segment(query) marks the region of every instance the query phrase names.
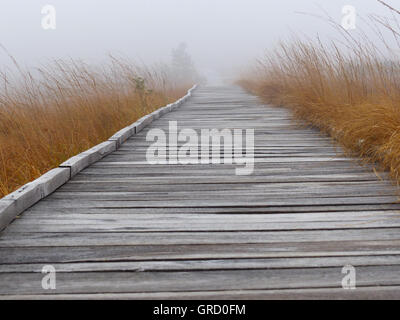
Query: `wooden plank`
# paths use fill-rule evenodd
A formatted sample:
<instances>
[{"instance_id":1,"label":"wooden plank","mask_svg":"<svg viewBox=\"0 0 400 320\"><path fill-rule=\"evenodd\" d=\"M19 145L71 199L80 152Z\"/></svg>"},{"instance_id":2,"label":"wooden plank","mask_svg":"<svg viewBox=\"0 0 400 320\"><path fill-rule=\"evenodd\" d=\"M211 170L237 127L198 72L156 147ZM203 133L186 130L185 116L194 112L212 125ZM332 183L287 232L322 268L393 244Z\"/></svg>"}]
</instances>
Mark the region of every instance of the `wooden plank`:
<instances>
[{"instance_id":1,"label":"wooden plank","mask_svg":"<svg viewBox=\"0 0 400 320\"><path fill-rule=\"evenodd\" d=\"M185 231L189 232L194 231L270 231L277 230L281 231L292 230L322 230L345 229L397 228L400 228L400 216L385 218L371 217L373 218L363 220L343 221L336 220L332 221L298 221L294 220L290 221L268 221L268 216L259 218L254 215L250 216L243 216L218 219L214 218L204 220L198 219L166 219L162 220L146 219L121 219L117 218L89 219L54 219L32 220L18 219L10 228L11 231L16 230L19 232L28 232L33 229L37 232L117 232L172 232Z\"/></svg>"},{"instance_id":2,"label":"wooden plank","mask_svg":"<svg viewBox=\"0 0 400 320\"><path fill-rule=\"evenodd\" d=\"M194 183L187 178L186 182L182 179L163 179L161 178L147 179L142 183L134 183L140 181L140 178L129 178L125 177L120 179L114 178L97 180L77 181L66 185L59 189L59 192L72 191L77 192L81 191L92 192L111 190L114 192L151 192L174 191L178 190L182 191L188 188L193 191L243 190L247 191L250 188L263 188L265 184L278 183L293 183L293 184L305 182L340 182L344 181L351 182L364 182L364 184L375 181L373 177L368 174L364 176L361 174L347 175L339 174L337 175L320 175L297 177L285 177L279 176L271 178L263 178L253 181L250 179L243 181L240 183L232 179L230 181L223 178L218 181L217 179L197 178L193 177L196 181Z\"/></svg>"},{"instance_id":3,"label":"wooden plank","mask_svg":"<svg viewBox=\"0 0 400 320\"><path fill-rule=\"evenodd\" d=\"M379 255L375 256L355 256L333 257L277 258L235 259L220 259L214 260L210 259L200 260L178 260L156 261L108 262L73 263L51 264L58 273L89 272L120 272L133 271L137 272L174 271L198 271L221 270L248 270L281 269L314 268L341 267L351 264L356 268L363 266L389 266L400 265L400 255ZM0 274L5 273L42 273L43 264L8 264L0 265Z\"/></svg>"},{"instance_id":4,"label":"wooden plank","mask_svg":"<svg viewBox=\"0 0 400 320\"><path fill-rule=\"evenodd\" d=\"M104 273L92 272L62 273L57 274L57 287L52 293L86 293L113 292L117 293L134 292L138 293L172 291L197 291L236 290L243 289L247 290L319 288L341 288L342 275L341 268L280 269L274 270L240 270L169 272L108 272ZM50 292L41 288L42 273L0 273L0 294L33 294L38 293L45 294ZM393 278L392 275L400 272L400 266L369 266L357 268L357 282L359 286L400 286L400 278Z\"/></svg>"},{"instance_id":5,"label":"wooden plank","mask_svg":"<svg viewBox=\"0 0 400 320\"><path fill-rule=\"evenodd\" d=\"M208 214L228 214L233 213L240 214L263 213L267 214L286 213L307 213L311 214L317 212L327 212L331 213L351 211L361 211L367 213L372 211L376 212L392 210L398 210L399 203L385 204L368 204L338 205L292 206L240 206L234 207L230 206L204 207L154 207L146 208L124 207L102 207L98 206L88 207L78 207L73 205L56 207L48 207L46 203L37 203L34 207L30 208L24 216L25 217L34 213L53 214L83 213L84 214L132 214L147 214L152 213L166 214L170 213L179 214L195 213Z\"/></svg>"},{"instance_id":6,"label":"wooden plank","mask_svg":"<svg viewBox=\"0 0 400 320\"><path fill-rule=\"evenodd\" d=\"M306 299L320 300L333 299L391 299L396 300L400 299L400 286L389 286L369 287L365 286L363 287L358 287L357 290L344 290L340 288L294 289L264 290L231 290L209 291L171 292L132 293L103 293L81 294L64 294L42 295L38 294L32 295L0 295L0 299L13 300L19 300L23 299L34 300L44 299L65 300L87 299L128 300L136 299L143 300L170 300L189 300L193 299L198 300L233 300L240 299L244 300L251 299L261 300Z\"/></svg>"},{"instance_id":7,"label":"wooden plank","mask_svg":"<svg viewBox=\"0 0 400 320\"><path fill-rule=\"evenodd\" d=\"M390 255L399 254L400 240L364 240L362 241L330 241L290 242L256 243L232 243L183 245L175 243L170 245L163 244L159 245L134 245L76 246L32 247L0 248L0 264L41 263L46 264L61 263L94 262L129 261L194 259L198 260L213 259L268 258L316 257L374 255ZM399 275L394 275L397 279Z\"/></svg>"},{"instance_id":8,"label":"wooden plank","mask_svg":"<svg viewBox=\"0 0 400 320\"><path fill-rule=\"evenodd\" d=\"M272 214L239 212L234 214L230 213L220 214L210 213L195 213L185 212L185 214L179 213L125 213L121 212L111 213L96 213L50 212L36 212L25 215L23 221L34 220L39 221L51 219L56 220L65 220L65 221L82 219L86 221L94 220L104 220L113 219L116 221L126 221L128 224L130 220L143 223L152 222L160 223L179 222L195 223L196 222L203 223L213 221L220 223L227 221L240 223L244 220L256 223L262 222L269 223L291 222L295 221L302 222L363 222L367 223L372 221L383 220L400 219L400 211L387 210L385 211L375 211L365 212L361 211L327 212L301 213L276 213Z\"/></svg>"},{"instance_id":9,"label":"wooden plank","mask_svg":"<svg viewBox=\"0 0 400 320\"><path fill-rule=\"evenodd\" d=\"M190 200L182 199L164 199L158 200L155 196L151 201L129 200L120 201L116 200L111 200L97 199L93 200L85 199L80 200L73 197L69 199L54 199L50 197L42 200L48 208L66 208L70 207L91 208L99 207L104 208L155 208L176 207L180 208L211 207L246 207L250 202L252 206L266 207L267 206L294 206L298 205L303 206L340 205L364 205L368 204L373 205L395 204L399 205L399 201L397 196L366 196L328 197L294 197L289 193L283 198L278 198L279 194L269 199L260 200L261 196L256 199L253 197L232 197L231 200L224 198L211 201L208 197L199 198Z\"/></svg>"},{"instance_id":10,"label":"wooden plank","mask_svg":"<svg viewBox=\"0 0 400 320\"><path fill-rule=\"evenodd\" d=\"M64 247L97 246L103 246L112 245L116 246L151 245L194 245L247 244L269 244L272 248L274 243L286 243L290 249L295 242L303 243L304 242L311 243L315 242L325 246L325 241L336 242L340 245L347 245L352 241L357 241L353 244L358 247L362 241L367 241L366 244L379 241L391 241L396 244L400 238L400 228L372 228L370 229L343 229L321 230L259 231L227 231L221 232L217 231L207 232L204 231L198 232L193 231L189 232L128 232L72 232L68 233L54 232L37 232L35 229L28 232L23 232L18 230L6 231L0 239L0 248L31 247L53 247L60 246Z\"/></svg>"}]
</instances>

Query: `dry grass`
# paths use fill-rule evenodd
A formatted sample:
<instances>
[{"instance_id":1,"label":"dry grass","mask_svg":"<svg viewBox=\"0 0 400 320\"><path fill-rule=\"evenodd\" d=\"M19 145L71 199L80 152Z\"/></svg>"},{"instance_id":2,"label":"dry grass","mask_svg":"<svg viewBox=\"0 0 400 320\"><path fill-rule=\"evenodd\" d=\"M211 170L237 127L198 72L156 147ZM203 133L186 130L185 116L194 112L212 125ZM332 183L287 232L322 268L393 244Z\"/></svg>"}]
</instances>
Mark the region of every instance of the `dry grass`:
<instances>
[{"instance_id":1,"label":"dry grass","mask_svg":"<svg viewBox=\"0 0 400 320\"><path fill-rule=\"evenodd\" d=\"M12 81L5 72L1 74L0 88L0 198L58 165L70 157L91 147L107 139L114 133L144 115L184 95L190 84L176 84L171 78L168 68L161 66L151 68L139 67L125 60L111 57L109 62L100 68L92 67L82 62L72 60L66 61L58 60L35 71L35 75L22 69L16 64L19 74Z\"/></svg>"},{"instance_id":2,"label":"dry grass","mask_svg":"<svg viewBox=\"0 0 400 320\"><path fill-rule=\"evenodd\" d=\"M374 40L368 40L365 32L359 33L357 37L339 28L344 41L333 41L327 44L319 40L295 40L281 44L279 48L267 56L257 64L256 68L242 77L238 84L260 96L268 103L289 107L297 118L302 119L334 137L349 152L360 156L370 162L380 164L384 169L389 170L394 179L400 182L400 65L398 57L400 46L394 50L387 44L392 40L400 44L400 29L397 21L373 16L370 26L380 40L379 44ZM384 31L389 31L392 38L388 40Z\"/></svg>"}]
</instances>

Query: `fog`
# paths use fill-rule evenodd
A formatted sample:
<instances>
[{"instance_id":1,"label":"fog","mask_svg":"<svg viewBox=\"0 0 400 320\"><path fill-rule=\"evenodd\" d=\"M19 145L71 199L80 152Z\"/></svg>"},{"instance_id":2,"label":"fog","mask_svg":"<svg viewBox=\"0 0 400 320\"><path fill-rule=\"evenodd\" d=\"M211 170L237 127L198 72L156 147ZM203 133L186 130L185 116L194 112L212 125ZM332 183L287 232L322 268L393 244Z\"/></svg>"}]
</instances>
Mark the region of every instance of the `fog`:
<instances>
[{"instance_id":1,"label":"fog","mask_svg":"<svg viewBox=\"0 0 400 320\"><path fill-rule=\"evenodd\" d=\"M323 10L339 23L342 18L342 8L345 4L354 6L358 16L364 17L368 14L388 14L388 10L375 0L340 1L306 0L140 0L49 0L45 1L33 0L1 0L0 15L0 43L23 65L34 66L53 58L79 58L92 62L101 63L108 53L120 54L148 63L160 61L169 61L171 49L185 41L197 68L209 75L218 73L225 70L232 70L259 57L266 49L271 48L280 40L295 32L312 36L318 34L322 37L330 37L334 32L328 24L310 15L298 13L323 14ZM42 26L42 7L51 4L56 10L56 29L45 30ZM0 57L0 67L10 64L10 58L1 50ZM397 1L386 1L395 7Z\"/></svg>"}]
</instances>

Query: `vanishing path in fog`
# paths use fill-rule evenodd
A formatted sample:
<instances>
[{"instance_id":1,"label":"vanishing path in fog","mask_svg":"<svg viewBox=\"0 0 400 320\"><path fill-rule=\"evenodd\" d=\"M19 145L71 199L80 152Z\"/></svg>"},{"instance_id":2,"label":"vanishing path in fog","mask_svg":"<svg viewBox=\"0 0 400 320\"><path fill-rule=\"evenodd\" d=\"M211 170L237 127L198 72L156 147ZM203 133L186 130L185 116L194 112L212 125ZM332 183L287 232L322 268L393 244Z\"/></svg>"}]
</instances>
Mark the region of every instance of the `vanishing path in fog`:
<instances>
[{"instance_id":1,"label":"vanishing path in fog","mask_svg":"<svg viewBox=\"0 0 400 320\"><path fill-rule=\"evenodd\" d=\"M51 294L55 297L111 298L302 298L400 297L400 206L397 202L396 189L388 180L381 181L370 168L359 166L356 161L340 156L329 138L312 129L302 128L293 123L287 110L264 105L256 98L235 87L201 87L193 92L192 98L177 110L167 114L133 136L116 151L82 171L51 195L29 209L0 235L0 294L30 297ZM178 129L190 128L198 131L205 128L230 129L255 129L255 161L253 175L235 175L238 164L148 164L145 157L150 142L146 142L146 134L150 129L159 128L168 131L170 121L177 121ZM41 286L43 265L53 265L57 272L57 290L43 290ZM349 264L356 268L356 290L342 290L343 266Z\"/></svg>"}]
</instances>

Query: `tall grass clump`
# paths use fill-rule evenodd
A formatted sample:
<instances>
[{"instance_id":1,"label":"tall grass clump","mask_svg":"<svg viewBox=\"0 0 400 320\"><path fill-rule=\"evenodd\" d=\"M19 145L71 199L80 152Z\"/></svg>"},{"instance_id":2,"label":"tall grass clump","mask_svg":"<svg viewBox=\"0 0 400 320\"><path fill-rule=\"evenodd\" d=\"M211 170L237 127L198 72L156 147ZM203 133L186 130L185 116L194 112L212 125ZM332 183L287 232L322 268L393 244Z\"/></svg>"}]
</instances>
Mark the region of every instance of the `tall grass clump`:
<instances>
[{"instance_id":1,"label":"tall grass clump","mask_svg":"<svg viewBox=\"0 0 400 320\"><path fill-rule=\"evenodd\" d=\"M139 66L121 58L110 57L109 61L100 67L95 67L81 61L73 60L56 60L33 71L26 71L14 61L17 72L12 79L9 72L1 72L0 77L0 198L58 165L67 159L107 139L118 130L130 124L142 116L182 96L192 84L188 82L176 83L168 67L160 65L152 67Z\"/></svg>"},{"instance_id":2,"label":"tall grass clump","mask_svg":"<svg viewBox=\"0 0 400 320\"><path fill-rule=\"evenodd\" d=\"M365 160L379 165L390 172L394 179L400 182L400 64L399 60L400 46L400 25L394 16L399 13L391 7L392 18L372 16L366 21L372 33L368 38L366 32L348 32L337 26L342 38L323 43L319 38L312 40L295 37L293 40L281 43L279 47L260 60L252 71L243 76L239 82L241 86L263 98L266 102L290 108L296 118L301 119L329 134L349 153L360 156Z\"/></svg>"}]
</instances>

